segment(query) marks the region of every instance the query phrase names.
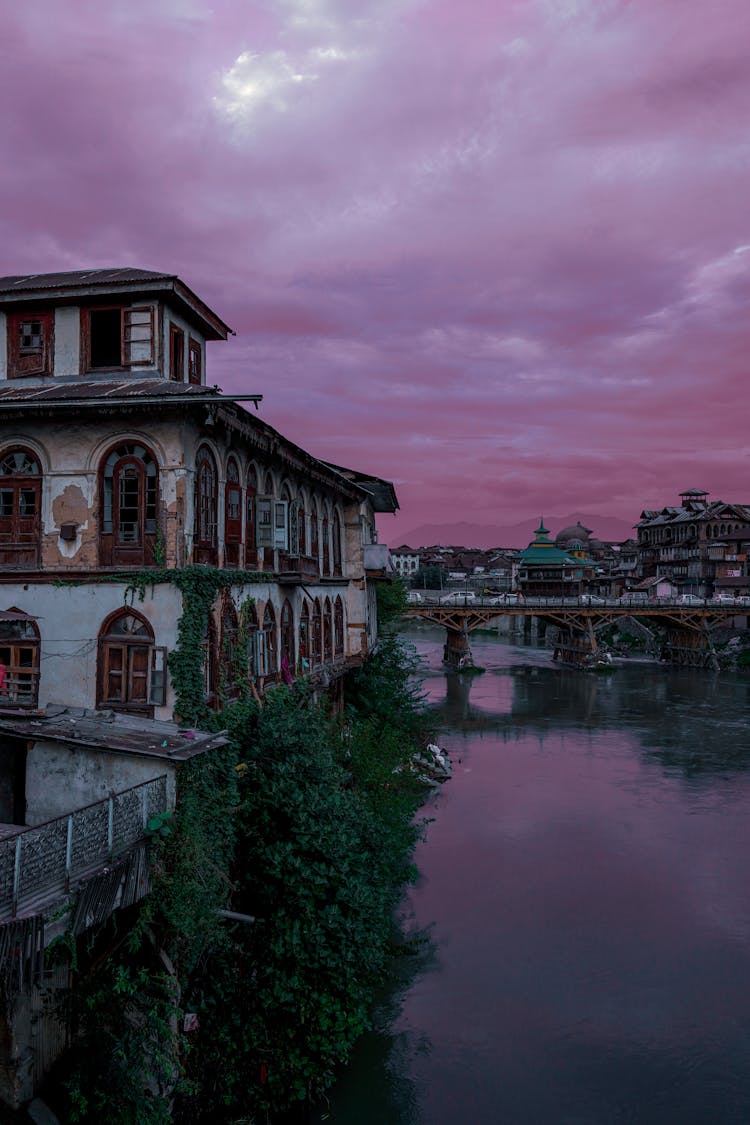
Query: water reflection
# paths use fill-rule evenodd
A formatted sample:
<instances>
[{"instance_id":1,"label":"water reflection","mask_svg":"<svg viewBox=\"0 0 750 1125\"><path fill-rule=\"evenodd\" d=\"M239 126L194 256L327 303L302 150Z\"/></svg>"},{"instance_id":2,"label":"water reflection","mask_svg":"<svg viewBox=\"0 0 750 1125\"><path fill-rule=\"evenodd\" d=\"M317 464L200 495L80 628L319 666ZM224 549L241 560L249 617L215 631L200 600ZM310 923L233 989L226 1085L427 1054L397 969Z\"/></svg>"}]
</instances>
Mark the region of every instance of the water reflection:
<instances>
[{"instance_id":1,"label":"water reflection","mask_svg":"<svg viewBox=\"0 0 750 1125\"><path fill-rule=\"evenodd\" d=\"M436 800L427 840L416 855L422 878L404 903L416 926L429 926L438 952L386 1014L333 1099L328 1120L344 1125L449 1125L466 1120L479 1125L601 1125L613 1121L649 1125L727 1125L750 1120L750 884L745 871L750 847L750 758L746 720L750 682L741 675L672 671L653 664L620 666L612 677L578 674L551 666L548 651L519 649L479 637L473 649L486 674L472 678L445 676L439 665L442 637L416 631L411 635L428 662L426 690L442 742L454 752L455 775Z\"/></svg>"}]
</instances>

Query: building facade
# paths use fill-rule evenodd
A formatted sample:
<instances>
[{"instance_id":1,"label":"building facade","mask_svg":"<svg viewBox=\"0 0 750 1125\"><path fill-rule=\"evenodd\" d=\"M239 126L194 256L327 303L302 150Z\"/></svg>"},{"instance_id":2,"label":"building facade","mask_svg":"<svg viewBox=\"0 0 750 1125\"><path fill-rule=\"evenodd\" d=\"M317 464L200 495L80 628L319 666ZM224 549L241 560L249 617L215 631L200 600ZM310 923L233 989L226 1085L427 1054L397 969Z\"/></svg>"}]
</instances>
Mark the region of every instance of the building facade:
<instances>
[{"instance_id":1,"label":"building facade","mask_svg":"<svg viewBox=\"0 0 750 1125\"><path fill-rule=\"evenodd\" d=\"M260 395L225 396L206 383L206 345L226 338L230 330L178 277L126 268L0 279L0 704L37 709L53 701L169 720L176 705L167 656L176 646L185 597L179 583L141 584L133 599L129 576L149 571L174 572L193 566L232 571L237 580L216 599L205 628L204 692L210 705L231 690L240 625L247 656L247 673L258 692L271 682L327 668L326 678L362 658L375 638L376 624L371 580L379 574L372 562L375 512L398 507L392 485L319 461L244 408L241 400L260 400Z\"/></svg>"},{"instance_id":2,"label":"building facade","mask_svg":"<svg viewBox=\"0 0 750 1125\"><path fill-rule=\"evenodd\" d=\"M680 494L680 504L656 510L644 510L637 525L638 573L639 578L661 577L670 579L680 592L690 592L705 598L719 594L746 596L750 588L748 573L748 549L750 545L750 505L709 500L709 493L700 489L689 489Z\"/></svg>"}]
</instances>

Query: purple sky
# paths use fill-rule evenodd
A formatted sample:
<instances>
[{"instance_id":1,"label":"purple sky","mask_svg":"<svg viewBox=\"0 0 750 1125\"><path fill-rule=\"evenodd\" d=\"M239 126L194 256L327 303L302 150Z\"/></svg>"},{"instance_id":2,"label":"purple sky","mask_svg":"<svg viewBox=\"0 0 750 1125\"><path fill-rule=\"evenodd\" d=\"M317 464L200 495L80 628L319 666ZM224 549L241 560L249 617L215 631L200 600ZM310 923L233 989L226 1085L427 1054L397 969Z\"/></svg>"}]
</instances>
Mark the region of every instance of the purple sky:
<instances>
[{"instance_id":1,"label":"purple sky","mask_svg":"<svg viewBox=\"0 0 750 1125\"><path fill-rule=\"evenodd\" d=\"M746 405L750 356L750 4L743 0L217 0L25 0L4 10L0 54L2 173L0 177L0 274L127 264L179 273L237 331L237 338L211 347L208 378L227 390L263 393L262 417L320 456L394 479L403 511L386 525L390 542L422 522L508 523L534 513L599 512L635 519L642 507L674 502L683 487L704 487L715 497L750 502Z\"/></svg>"}]
</instances>

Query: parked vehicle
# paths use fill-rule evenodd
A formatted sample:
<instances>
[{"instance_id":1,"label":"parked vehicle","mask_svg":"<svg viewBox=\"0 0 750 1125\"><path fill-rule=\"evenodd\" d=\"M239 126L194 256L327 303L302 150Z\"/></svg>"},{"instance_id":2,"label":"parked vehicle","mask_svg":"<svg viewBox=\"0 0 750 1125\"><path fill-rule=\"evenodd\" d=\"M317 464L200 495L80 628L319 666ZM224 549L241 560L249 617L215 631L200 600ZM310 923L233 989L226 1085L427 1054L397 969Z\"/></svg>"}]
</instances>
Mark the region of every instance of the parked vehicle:
<instances>
[{"instance_id":1,"label":"parked vehicle","mask_svg":"<svg viewBox=\"0 0 750 1125\"><path fill-rule=\"evenodd\" d=\"M683 594L678 598L679 604L690 605L705 605L706 603L705 599L693 594Z\"/></svg>"},{"instance_id":2,"label":"parked vehicle","mask_svg":"<svg viewBox=\"0 0 750 1125\"><path fill-rule=\"evenodd\" d=\"M423 601L423 597L421 593L415 590L410 590L407 594L406 600L408 604L418 604Z\"/></svg>"},{"instance_id":3,"label":"parked vehicle","mask_svg":"<svg viewBox=\"0 0 750 1125\"><path fill-rule=\"evenodd\" d=\"M583 604L600 605L605 604L605 599L601 598L601 597L589 594L583 594L579 596L579 602Z\"/></svg>"},{"instance_id":4,"label":"parked vehicle","mask_svg":"<svg viewBox=\"0 0 750 1125\"><path fill-rule=\"evenodd\" d=\"M441 597L440 604L449 605L463 605L476 601L476 595L474 591L464 590L455 590Z\"/></svg>"}]
</instances>

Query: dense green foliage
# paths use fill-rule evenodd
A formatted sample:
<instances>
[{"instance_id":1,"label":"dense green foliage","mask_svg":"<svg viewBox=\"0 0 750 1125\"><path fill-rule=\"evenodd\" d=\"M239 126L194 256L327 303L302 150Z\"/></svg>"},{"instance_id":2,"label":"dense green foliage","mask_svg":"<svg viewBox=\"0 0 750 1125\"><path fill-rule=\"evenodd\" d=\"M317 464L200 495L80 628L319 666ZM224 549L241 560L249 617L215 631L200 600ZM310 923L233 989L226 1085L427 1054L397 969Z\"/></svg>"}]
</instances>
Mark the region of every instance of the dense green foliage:
<instances>
[{"instance_id":1,"label":"dense green foliage","mask_svg":"<svg viewBox=\"0 0 750 1125\"><path fill-rule=\"evenodd\" d=\"M401 886L411 875L410 853L420 828L413 820L423 793L409 766L416 743L424 738L420 698L409 685L414 663L395 638L388 637L350 681L347 714L333 718L303 687L271 689L262 707L244 697L221 713L232 744L207 770L201 757L180 782L180 803L168 835L157 839L157 886L125 944L92 973L81 996L83 1038L73 1079L71 1120L159 1125L165 1121L265 1121L294 1104L317 1097L329 1084L368 1022L373 993L385 975L395 937L393 911ZM254 923L221 919L216 911L225 908L256 918ZM197 1014L198 1030L182 1032L184 1013Z\"/></svg>"},{"instance_id":2,"label":"dense green foliage","mask_svg":"<svg viewBox=\"0 0 750 1125\"><path fill-rule=\"evenodd\" d=\"M407 608L407 586L401 578L395 578L388 582L378 582L376 589L378 621L381 629L390 625Z\"/></svg>"}]
</instances>

